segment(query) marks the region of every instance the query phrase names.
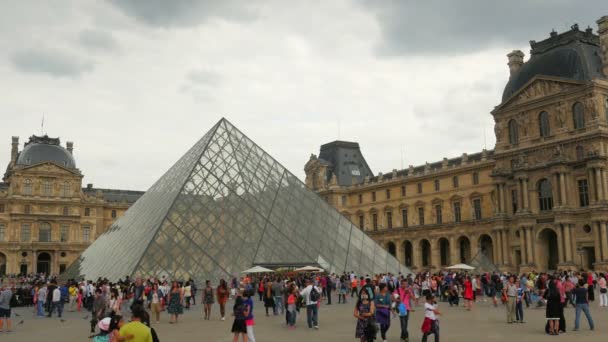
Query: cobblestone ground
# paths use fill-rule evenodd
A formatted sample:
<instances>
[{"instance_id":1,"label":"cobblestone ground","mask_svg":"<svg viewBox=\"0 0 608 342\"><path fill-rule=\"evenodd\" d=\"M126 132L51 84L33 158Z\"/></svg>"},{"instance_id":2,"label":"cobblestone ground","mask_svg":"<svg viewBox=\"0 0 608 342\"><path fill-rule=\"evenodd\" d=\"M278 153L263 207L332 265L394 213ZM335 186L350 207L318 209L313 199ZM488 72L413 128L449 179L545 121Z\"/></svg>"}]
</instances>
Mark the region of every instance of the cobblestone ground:
<instances>
[{"instance_id":1,"label":"cobblestone ground","mask_svg":"<svg viewBox=\"0 0 608 342\"><path fill-rule=\"evenodd\" d=\"M462 307L450 307L445 303L441 303L439 307L443 314L441 320L441 340L450 342L455 341L502 341L512 337L517 341L574 341L578 339L588 341L608 341L608 308L599 308L597 302L592 303L592 314L596 324L596 331L590 331L586 320L582 318L580 331L576 332L571 331L574 323L574 309L569 307L565 311L568 333L560 336L549 336L544 334L544 309L526 309L525 314L525 324L506 324L505 309L502 305L495 309L487 302L479 301L472 312L468 312ZM284 318L272 316L266 317L261 303L257 301L255 306L256 323L255 332L257 341L354 341L354 332L355 320L352 315L353 301L345 304L322 305L319 313L320 319L320 330L313 330L306 327L305 315L298 316L296 330L287 330L284 325ZM66 313L62 322L57 318L34 319L31 308L16 308L15 312L20 315L13 320L13 331L9 333L4 332L0 336L0 341L59 341L63 342L88 341L88 321L83 318L89 313ZM230 316L224 321L219 321L219 308L216 304L213 308L213 320L205 321L201 318L202 308L199 304L182 316L180 322L176 325L168 323L169 316L163 312L160 324L153 324L162 341L232 341L230 330L232 322ZM422 320L422 310L418 310L410 315L410 341L420 341L421 337L420 328ZM399 341L399 327L398 320L393 320L393 324L388 334L388 341Z\"/></svg>"}]
</instances>

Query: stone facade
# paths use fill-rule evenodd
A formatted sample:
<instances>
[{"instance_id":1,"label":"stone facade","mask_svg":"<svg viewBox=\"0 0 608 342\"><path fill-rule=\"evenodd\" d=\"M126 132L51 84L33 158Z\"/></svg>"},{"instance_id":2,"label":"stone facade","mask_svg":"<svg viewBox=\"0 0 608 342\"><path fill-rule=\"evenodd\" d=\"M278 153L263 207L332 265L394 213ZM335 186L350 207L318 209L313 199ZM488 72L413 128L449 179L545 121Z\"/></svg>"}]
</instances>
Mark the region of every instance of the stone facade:
<instances>
[{"instance_id":1,"label":"stone facade","mask_svg":"<svg viewBox=\"0 0 608 342\"><path fill-rule=\"evenodd\" d=\"M143 192L106 189L96 189L90 184L82 188L83 173L76 168L72 158L73 144L68 141L66 150L60 146L59 139L32 136L23 151L19 151L18 137L14 137L11 152L11 159L4 177L4 182L0 183L0 274L27 274L37 272L52 274L60 273L73 261L101 234L118 218L122 216L130 205L143 194Z\"/></svg>"},{"instance_id":2,"label":"stone facade","mask_svg":"<svg viewBox=\"0 0 608 342\"><path fill-rule=\"evenodd\" d=\"M510 77L501 103L491 111L495 121L496 144L494 150L459 157L383 174L346 185L337 184L335 173L341 166L313 154L305 167L307 184L405 264L415 270L431 269L436 270L454 263L469 262L478 255L484 255L501 270L516 271L591 268L608 271L608 76L602 66L608 65L608 16L598 20L600 37L587 30L581 32L575 24L570 31L560 34L553 32L550 38L538 43L531 41L531 59L524 64L524 54L519 50L508 54Z\"/></svg>"}]
</instances>

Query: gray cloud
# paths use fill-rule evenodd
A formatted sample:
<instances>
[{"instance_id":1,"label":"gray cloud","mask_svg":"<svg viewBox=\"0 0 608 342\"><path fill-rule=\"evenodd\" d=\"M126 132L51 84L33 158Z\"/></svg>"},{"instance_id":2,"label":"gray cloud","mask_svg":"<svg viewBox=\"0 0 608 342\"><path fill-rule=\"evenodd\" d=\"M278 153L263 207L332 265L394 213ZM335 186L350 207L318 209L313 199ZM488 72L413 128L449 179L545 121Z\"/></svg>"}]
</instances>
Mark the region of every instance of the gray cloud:
<instances>
[{"instance_id":1,"label":"gray cloud","mask_svg":"<svg viewBox=\"0 0 608 342\"><path fill-rule=\"evenodd\" d=\"M194 26L203 23L212 18L221 18L235 20L249 20L255 17L255 10L253 6L247 4L247 2L234 0L211 1L201 0L173 0L169 1L161 0L108 0L113 4L119 8L126 14L152 26L171 27L183 27Z\"/></svg>"},{"instance_id":2,"label":"gray cloud","mask_svg":"<svg viewBox=\"0 0 608 342\"><path fill-rule=\"evenodd\" d=\"M93 63L75 56L70 55L56 49L34 48L17 51L10 56L10 60L15 68L23 72L34 73L43 73L55 77L78 77L84 73L89 72L93 70Z\"/></svg>"},{"instance_id":3,"label":"gray cloud","mask_svg":"<svg viewBox=\"0 0 608 342\"><path fill-rule=\"evenodd\" d=\"M374 13L381 29L382 40L376 49L379 55L418 55L433 54L452 55L472 52L491 47L509 45L520 48L530 40L541 40L548 37L551 30L563 31L578 22L582 30L589 25L595 29L595 21L603 14L608 13L608 4L603 0L586 0L584 6L579 2L562 0L544 1L515 0L511 1L466 0L458 1L429 0L423 1L392 1L388 0L372 1L362 0L358 2Z\"/></svg>"},{"instance_id":4,"label":"gray cloud","mask_svg":"<svg viewBox=\"0 0 608 342\"><path fill-rule=\"evenodd\" d=\"M95 30L83 30L79 35L78 40L80 44L89 50L106 51L112 51L116 50L120 47L117 42L111 34L103 31Z\"/></svg>"}]
</instances>

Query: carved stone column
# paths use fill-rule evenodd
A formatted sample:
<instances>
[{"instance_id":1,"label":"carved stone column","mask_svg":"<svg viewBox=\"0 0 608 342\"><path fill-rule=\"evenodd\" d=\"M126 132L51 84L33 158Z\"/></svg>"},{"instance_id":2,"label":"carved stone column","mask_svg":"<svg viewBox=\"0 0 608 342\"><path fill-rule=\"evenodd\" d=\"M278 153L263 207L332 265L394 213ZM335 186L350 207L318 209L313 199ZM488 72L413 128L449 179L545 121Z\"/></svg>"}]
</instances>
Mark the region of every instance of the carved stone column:
<instances>
[{"instance_id":1,"label":"carved stone column","mask_svg":"<svg viewBox=\"0 0 608 342\"><path fill-rule=\"evenodd\" d=\"M529 179L525 178L522 180L523 186L523 206L526 211L529 210L529 201L528 184L528 180Z\"/></svg>"},{"instance_id":2,"label":"carved stone column","mask_svg":"<svg viewBox=\"0 0 608 342\"><path fill-rule=\"evenodd\" d=\"M450 264L455 264L460 262L459 255L459 249L457 245L456 236L452 236L449 238L450 248Z\"/></svg>"},{"instance_id":3,"label":"carved stone column","mask_svg":"<svg viewBox=\"0 0 608 342\"><path fill-rule=\"evenodd\" d=\"M522 228L524 227L520 227L519 230L520 249L521 257L521 264L524 265L528 264L527 257L527 253L525 239L525 229Z\"/></svg>"},{"instance_id":4,"label":"carved stone column","mask_svg":"<svg viewBox=\"0 0 608 342\"><path fill-rule=\"evenodd\" d=\"M602 179L602 187L605 198L605 200L608 195L608 187L607 182L608 182L606 170L607 169L603 168L601 169Z\"/></svg>"},{"instance_id":5,"label":"carved stone column","mask_svg":"<svg viewBox=\"0 0 608 342\"><path fill-rule=\"evenodd\" d=\"M565 254L566 262L573 262L572 248L571 235L572 232L570 224L566 224L561 226L564 231L564 235L565 239L564 238L565 244Z\"/></svg>"},{"instance_id":6,"label":"carved stone column","mask_svg":"<svg viewBox=\"0 0 608 342\"><path fill-rule=\"evenodd\" d=\"M499 211L501 214L505 212L504 194L503 193L504 189L503 188L502 183L501 183L497 185L498 193Z\"/></svg>"},{"instance_id":7,"label":"carved stone column","mask_svg":"<svg viewBox=\"0 0 608 342\"><path fill-rule=\"evenodd\" d=\"M608 236L607 225L606 221L602 221L598 224L600 224L600 231L601 245L602 249L603 261L608 261Z\"/></svg>"},{"instance_id":8,"label":"carved stone column","mask_svg":"<svg viewBox=\"0 0 608 342\"><path fill-rule=\"evenodd\" d=\"M509 230L505 229L500 231L502 235L501 239L503 244L503 264L505 265L509 265L511 264L510 257L510 251L509 244L508 231Z\"/></svg>"},{"instance_id":9,"label":"carved stone column","mask_svg":"<svg viewBox=\"0 0 608 342\"><path fill-rule=\"evenodd\" d=\"M396 243L396 256L397 260L404 265L405 265L405 252L403 246L403 240L398 240Z\"/></svg>"},{"instance_id":10,"label":"carved stone column","mask_svg":"<svg viewBox=\"0 0 608 342\"><path fill-rule=\"evenodd\" d=\"M528 262L530 264L534 264L536 263L536 259L534 254L533 245L533 228L531 227L525 227L524 229L526 233L527 250Z\"/></svg>"},{"instance_id":11,"label":"carved stone column","mask_svg":"<svg viewBox=\"0 0 608 342\"><path fill-rule=\"evenodd\" d=\"M560 182L561 201L561 205L563 206L567 206L568 205L568 201L566 187L566 182L565 177L566 179L566 174L562 172L562 173L559 174Z\"/></svg>"},{"instance_id":12,"label":"carved stone column","mask_svg":"<svg viewBox=\"0 0 608 342\"><path fill-rule=\"evenodd\" d=\"M595 177L598 200L599 201L604 201L605 199L605 197L602 184L601 173L601 169L599 168L595 168Z\"/></svg>"},{"instance_id":13,"label":"carved stone column","mask_svg":"<svg viewBox=\"0 0 608 342\"><path fill-rule=\"evenodd\" d=\"M558 261L559 265L564 263L563 240L563 236L561 228L561 225L557 224L556 226L555 224L555 229L557 237L558 255Z\"/></svg>"},{"instance_id":14,"label":"carved stone column","mask_svg":"<svg viewBox=\"0 0 608 342\"><path fill-rule=\"evenodd\" d=\"M433 269L438 270L442 269L441 268L440 247L437 239L434 239L429 241L431 244L431 258L430 263Z\"/></svg>"},{"instance_id":15,"label":"carved stone column","mask_svg":"<svg viewBox=\"0 0 608 342\"><path fill-rule=\"evenodd\" d=\"M503 252L502 235L500 230L498 230L494 232L496 237L497 245L497 252L498 250L497 257L497 264L501 265L504 264L503 259Z\"/></svg>"},{"instance_id":16,"label":"carved stone column","mask_svg":"<svg viewBox=\"0 0 608 342\"><path fill-rule=\"evenodd\" d=\"M588 168L587 171L588 185L589 189L588 189L590 197L590 202L593 203L597 201L598 201L596 189L594 173L593 168Z\"/></svg>"},{"instance_id":17,"label":"carved stone column","mask_svg":"<svg viewBox=\"0 0 608 342\"><path fill-rule=\"evenodd\" d=\"M593 231L594 235L594 242L595 256L596 262L601 262L604 258L602 252L601 237L600 230L600 226L599 222L592 222Z\"/></svg>"},{"instance_id":18,"label":"carved stone column","mask_svg":"<svg viewBox=\"0 0 608 342\"><path fill-rule=\"evenodd\" d=\"M418 269L419 270L423 269L422 268L422 261L421 254L422 250L419 245L420 241L419 240L410 241L412 242L412 259L413 267Z\"/></svg>"}]
</instances>

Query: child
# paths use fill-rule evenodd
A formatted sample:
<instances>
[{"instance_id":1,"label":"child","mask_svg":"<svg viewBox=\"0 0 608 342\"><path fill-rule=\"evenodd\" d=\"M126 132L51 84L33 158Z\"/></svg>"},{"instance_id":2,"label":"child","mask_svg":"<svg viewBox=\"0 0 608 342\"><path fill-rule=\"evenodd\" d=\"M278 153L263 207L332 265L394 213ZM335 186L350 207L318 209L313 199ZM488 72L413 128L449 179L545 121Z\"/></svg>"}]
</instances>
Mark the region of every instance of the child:
<instances>
[{"instance_id":1,"label":"child","mask_svg":"<svg viewBox=\"0 0 608 342\"><path fill-rule=\"evenodd\" d=\"M80 312L81 310L83 299L83 290L81 289L78 290L77 301L77 311Z\"/></svg>"},{"instance_id":2,"label":"child","mask_svg":"<svg viewBox=\"0 0 608 342\"><path fill-rule=\"evenodd\" d=\"M519 281L518 280L517 294L515 311L516 315L516 322L523 323L524 323L523 308L523 303L525 295L525 289L521 286L521 282Z\"/></svg>"},{"instance_id":3,"label":"child","mask_svg":"<svg viewBox=\"0 0 608 342\"><path fill-rule=\"evenodd\" d=\"M295 324L297 312L296 314L297 289L294 287L288 297L287 301L288 323L289 329L295 329Z\"/></svg>"},{"instance_id":4,"label":"child","mask_svg":"<svg viewBox=\"0 0 608 342\"><path fill-rule=\"evenodd\" d=\"M395 311L398 313L400 321L401 331L400 337L402 342L409 342L408 323L409 318L408 313L407 305L403 302L398 294L394 294L395 306Z\"/></svg>"},{"instance_id":5,"label":"child","mask_svg":"<svg viewBox=\"0 0 608 342\"><path fill-rule=\"evenodd\" d=\"M423 333L422 342L426 342L428 335L433 334L435 335L435 342L439 342L439 323L436 316L441 314L436 308L435 298L432 294L426 295L425 312L425 317L423 322L422 329L421 329Z\"/></svg>"},{"instance_id":6,"label":"child","mask_svg":"<svg viewBox=\"0 0 608 342\"><path fill-rule=\"evenodd\" d=\"M246 342L248 341L247 333L247 329L245 319L249 314L249 307L245 305L243 300L241 296L237 296L233 308L234 321L232 327L231 332L234 333L233 342L237 342L239 339L239 335L242 336L243 341Z\"/></svg>"}]
</instances>

